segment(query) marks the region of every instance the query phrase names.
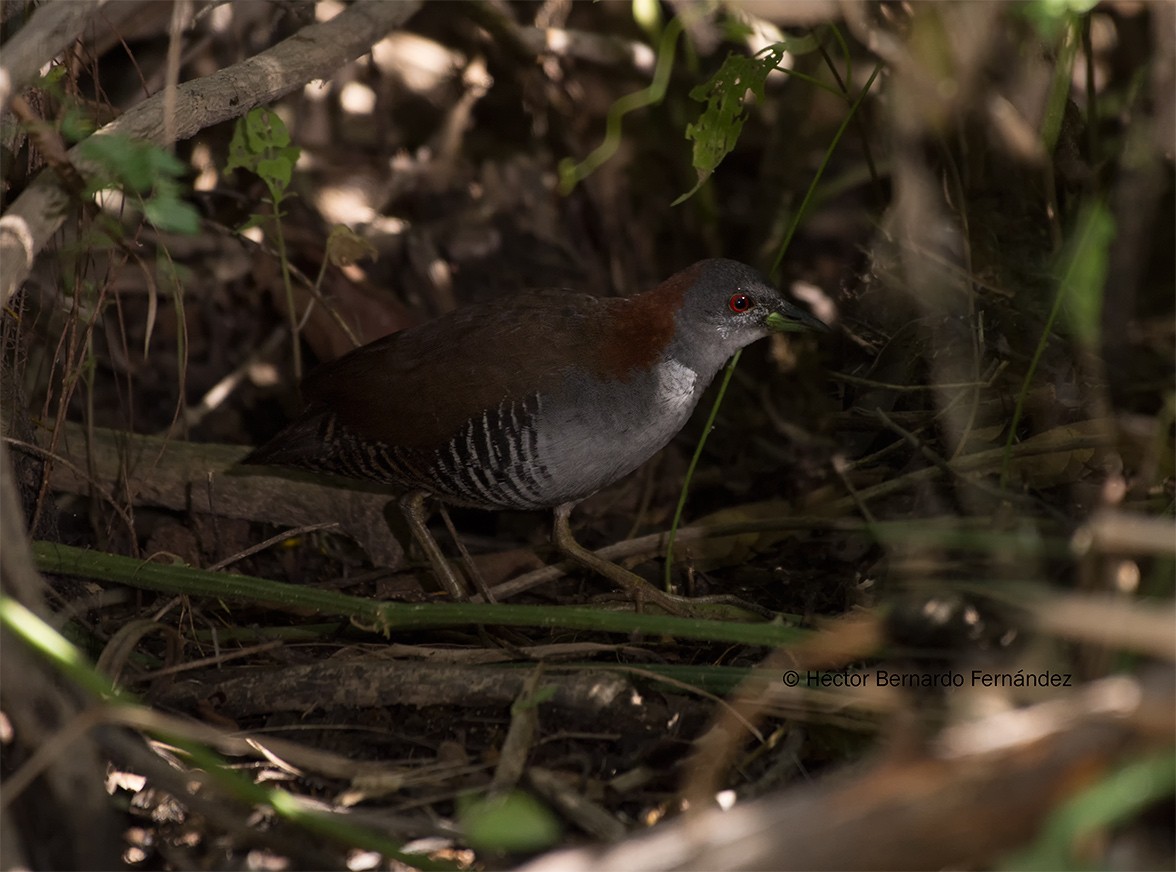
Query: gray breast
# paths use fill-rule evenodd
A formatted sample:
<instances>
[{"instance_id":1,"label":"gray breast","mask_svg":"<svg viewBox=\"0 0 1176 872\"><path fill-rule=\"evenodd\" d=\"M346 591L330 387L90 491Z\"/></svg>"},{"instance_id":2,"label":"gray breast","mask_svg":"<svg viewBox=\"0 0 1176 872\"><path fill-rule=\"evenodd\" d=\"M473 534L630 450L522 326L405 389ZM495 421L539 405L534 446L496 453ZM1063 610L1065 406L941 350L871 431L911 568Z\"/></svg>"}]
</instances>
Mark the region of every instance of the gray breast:
<instances>
[{"instance_id":1,"label":"gray breast","mask_svg":"<svg viewBox=\"0 0 1176 872\"><path fill-rule=\"evenodd\" d=\"M667 444L686 422L706 386L694 371L672 360L624 381L600 381L578 370L569 374L558 393L508 400L467 422L448 444L435 452L425 477L433 481L432 490L441 497L476 507L538 509L578 501L623 477Z\"/></svg>"}]
</instances>

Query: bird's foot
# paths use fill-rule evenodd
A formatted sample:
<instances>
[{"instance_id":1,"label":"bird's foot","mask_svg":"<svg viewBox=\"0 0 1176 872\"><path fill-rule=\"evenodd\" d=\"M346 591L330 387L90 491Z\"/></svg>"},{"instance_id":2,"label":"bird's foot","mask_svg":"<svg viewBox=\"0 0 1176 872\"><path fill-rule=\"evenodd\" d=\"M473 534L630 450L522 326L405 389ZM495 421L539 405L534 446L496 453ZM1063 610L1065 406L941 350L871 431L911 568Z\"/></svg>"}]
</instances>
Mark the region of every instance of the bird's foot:
<instances>
[{"instance_id":1,"label":"bird's foot","mask_svg":"<svg viewBox=\"0 0 1176 872\"><path fill-rule=\"evenodd\" d=\"M571 532L568 519L572 506L567 505L556 508L552 540L558 550L577 563L611 581L628 593L639 612L646 605L655 606L669 614L687 618L736 619L774 618L774 613L733 596L721 595L692 598L664 592L636 574L600 557L577 542Z\"/></svg>"}]
</instances>

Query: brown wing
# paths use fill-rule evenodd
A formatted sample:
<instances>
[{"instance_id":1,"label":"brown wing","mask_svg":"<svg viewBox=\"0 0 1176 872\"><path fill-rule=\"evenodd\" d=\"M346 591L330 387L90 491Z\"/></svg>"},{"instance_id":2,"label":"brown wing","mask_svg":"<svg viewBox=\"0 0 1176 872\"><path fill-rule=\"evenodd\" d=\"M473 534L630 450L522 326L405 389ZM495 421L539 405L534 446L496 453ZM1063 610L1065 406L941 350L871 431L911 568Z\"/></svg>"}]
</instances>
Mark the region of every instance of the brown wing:
<instances>
[{"instance_id":1,"label":"brown wing","mask_svg":"<svg viewBox=\"0 0 1176 872\"><path fill-rule=\"evenodd\" d=\"M361 347L311 373L303 383L304 399L321 414L324 406L358 436L404 447L432 447L444 443L474 414L551 388L573 362L594 362L595 349L600 348L602 327L625 301L557 291L537 291L517 295L506 301L468 306L434 321Z\"/></svg>"}]
</instances>

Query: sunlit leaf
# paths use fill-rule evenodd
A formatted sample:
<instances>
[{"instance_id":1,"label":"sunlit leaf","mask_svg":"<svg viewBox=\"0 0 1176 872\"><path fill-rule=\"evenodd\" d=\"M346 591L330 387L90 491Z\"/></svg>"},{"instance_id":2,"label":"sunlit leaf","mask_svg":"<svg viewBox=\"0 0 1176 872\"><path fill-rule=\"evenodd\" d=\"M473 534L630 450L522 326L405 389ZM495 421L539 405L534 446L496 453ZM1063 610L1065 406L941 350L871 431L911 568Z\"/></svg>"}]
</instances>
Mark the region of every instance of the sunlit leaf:
<instances>
[{"instance_id":1,"label":"sunlit leaf","mask_svg":"<svg viewBox=\"0 0 1176 872\"><path fill-rule=\"evenodd\" d=\"M766 80L770 73L779 66L787 51L783 44L775 44L754 58L731 53L710 81L696 87L690 93L690 97L706 104L697 122L688 124L686 128L686 138L693 141L693 164L698 176L698 182L691 190L677 199L675 205L690 197L710 176L725 157L734 149L746 119L746 100L749 92L759 100L763 99Z\"/></svg>"}]
</instances>

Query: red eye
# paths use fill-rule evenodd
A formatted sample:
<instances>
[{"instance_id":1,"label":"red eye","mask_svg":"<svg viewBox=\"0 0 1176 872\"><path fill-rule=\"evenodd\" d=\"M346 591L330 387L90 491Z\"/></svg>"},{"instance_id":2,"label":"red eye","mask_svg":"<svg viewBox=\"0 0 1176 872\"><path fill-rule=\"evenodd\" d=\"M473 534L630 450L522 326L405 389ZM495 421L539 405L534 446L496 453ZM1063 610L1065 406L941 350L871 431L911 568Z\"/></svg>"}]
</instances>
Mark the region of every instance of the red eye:
<instances>
[{"instance_id":1,"label":"red eye","mask_svg":"<svg viewBox=\"0 0 1176 872\"><path fill-rule=\"evenodd\" d=\"M743 313L749 310L753 304L751 299L748 295L741 293L735 293L729 298L728 305L731 311L737 314Z\"/></svg>"}]
</instances>

